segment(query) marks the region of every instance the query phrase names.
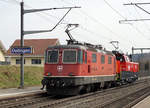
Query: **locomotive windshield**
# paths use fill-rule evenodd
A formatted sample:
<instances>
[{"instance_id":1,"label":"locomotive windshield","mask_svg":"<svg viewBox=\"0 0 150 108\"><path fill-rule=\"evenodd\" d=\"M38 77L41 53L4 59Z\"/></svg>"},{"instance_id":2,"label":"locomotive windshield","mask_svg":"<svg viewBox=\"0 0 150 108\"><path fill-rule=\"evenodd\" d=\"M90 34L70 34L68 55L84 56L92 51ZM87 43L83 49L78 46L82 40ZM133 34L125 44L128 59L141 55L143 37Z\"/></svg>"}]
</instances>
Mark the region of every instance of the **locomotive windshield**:
<instances>
[{"instance_id":1,"label":"locomotive windshield","mask_svg":"<svg viewBox=\"0 0 150 108\"><path fill-rule=\"evenodd\" d=\"M58 50L50 50L52 51L48 51L47 56L47 62L50 63L57 63L58 61Z\"/></svg>"},{"instance_id":2,"label":"locomotive windshield","mask_svg":"<svg viewBox=\"0 0 150 108\"><path fill-rule=\"evenodd\" d=\"M63 63L76 63L76 59L77 61L76 57L77 59L77 53L76 52L78 51L74 50L64 50L63 53Z\"/></svg>"}]
</instances>

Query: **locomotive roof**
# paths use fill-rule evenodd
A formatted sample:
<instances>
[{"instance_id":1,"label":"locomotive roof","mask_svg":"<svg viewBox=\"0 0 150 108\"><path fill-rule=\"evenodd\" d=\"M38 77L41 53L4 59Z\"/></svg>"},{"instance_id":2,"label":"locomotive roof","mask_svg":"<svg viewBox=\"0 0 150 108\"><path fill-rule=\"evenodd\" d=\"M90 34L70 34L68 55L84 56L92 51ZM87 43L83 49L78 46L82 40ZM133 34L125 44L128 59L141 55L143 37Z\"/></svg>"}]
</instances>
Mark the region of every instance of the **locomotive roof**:
<instances>
[{"instance_id":1,"label":"locomotive roof","mask_svg":"<svg viewBox=\"0 0 150 108\"><path fill-rule=\"evenodd\" d=\"M50 46L47 48L61 49L59 48L70 49L70 48L73 49L81 49L85 50L88 49L84 46L78 45L53 45L55 46Z\"/></svg>"},{"instance_id":2,"label":"locomotive roof","mask_svg":"<svg viewBox=\"0 0 150 108\"><path fill-rule=\"evenodd\" d=\"M95 52L98 52L106 54L112 55L114 54L110 51L104 50L97 48L93 48L81 45L55 45L53 46L49 46L48 49L62 49L60 48L69 49L78 49L87 50Z\"/></svg>"}]
</instances>

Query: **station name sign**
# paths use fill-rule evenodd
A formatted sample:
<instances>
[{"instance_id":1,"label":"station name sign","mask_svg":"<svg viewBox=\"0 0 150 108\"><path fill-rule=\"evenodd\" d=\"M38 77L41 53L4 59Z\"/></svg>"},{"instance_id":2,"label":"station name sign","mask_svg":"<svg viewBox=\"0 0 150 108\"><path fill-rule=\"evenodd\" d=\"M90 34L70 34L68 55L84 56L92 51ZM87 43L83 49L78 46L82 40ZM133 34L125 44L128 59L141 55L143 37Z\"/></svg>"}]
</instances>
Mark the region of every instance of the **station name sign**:
<instances>
[{"instance_id":1,"label":"station name sign","mask_svg":"<svg viewBox=\"0 0 150 108\"><path fill-rule=\"evenodd\" d=\"M32 52L32 47L26 46L22 47L18 46L15 46L11 47L11 53L16 54L31 54Z\"/></svg>"}]
</instances>

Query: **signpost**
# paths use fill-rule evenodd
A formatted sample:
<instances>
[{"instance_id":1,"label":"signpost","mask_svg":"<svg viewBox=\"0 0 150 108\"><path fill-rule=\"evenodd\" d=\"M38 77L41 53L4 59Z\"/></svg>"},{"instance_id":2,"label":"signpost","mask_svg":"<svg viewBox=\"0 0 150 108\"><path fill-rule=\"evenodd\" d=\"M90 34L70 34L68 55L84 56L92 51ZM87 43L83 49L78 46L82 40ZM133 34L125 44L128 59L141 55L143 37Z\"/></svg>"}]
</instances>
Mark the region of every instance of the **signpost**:
<instances>
[{"instance_id":1,"label":"signpost","mask_svg":"<svg viewBox=\"0 0 150 108\"><path fill-rule=\"evenodd\" d=\"M29 47L25 46L23 47L17 46L11 48L11 53L18 54L31 54L32 52L32 47Z\"/></svg>"},{"instance_id":2,"label":"signpost","mask_svg":"<svg viewBox=\"0 0 150 108\"><path fill-rule=\"evenodd\" d=\"M21 56L20 61L21 59L21 67L20 70L21 68L20 77L20 84L19 88L24 88L24 56L22 55L27 54L31 54L33 52L32 47L24 46L21 44L21 46L13 46L11 49L11 53L16 54L20 54Z\"/></svg>"}]
</instances>

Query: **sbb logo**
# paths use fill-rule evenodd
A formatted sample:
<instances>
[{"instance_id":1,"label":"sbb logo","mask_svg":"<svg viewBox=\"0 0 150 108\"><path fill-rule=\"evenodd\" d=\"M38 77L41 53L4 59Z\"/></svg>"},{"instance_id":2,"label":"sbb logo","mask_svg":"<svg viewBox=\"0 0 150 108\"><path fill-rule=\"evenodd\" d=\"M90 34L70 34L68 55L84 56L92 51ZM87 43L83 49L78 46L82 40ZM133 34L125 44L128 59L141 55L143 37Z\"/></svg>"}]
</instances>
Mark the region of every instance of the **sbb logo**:
<instances>
[{"instance_id":1,"label":"sbb logo","mask_svg":"<svg viewBox=\"0 0 150 108\"><path fill-rule=\"evenodd\" d=\"M60 72L62 72L63 68L63 66L62 65L58 65L57 67L57 71Z\"/></svg>"}]
</instances>

